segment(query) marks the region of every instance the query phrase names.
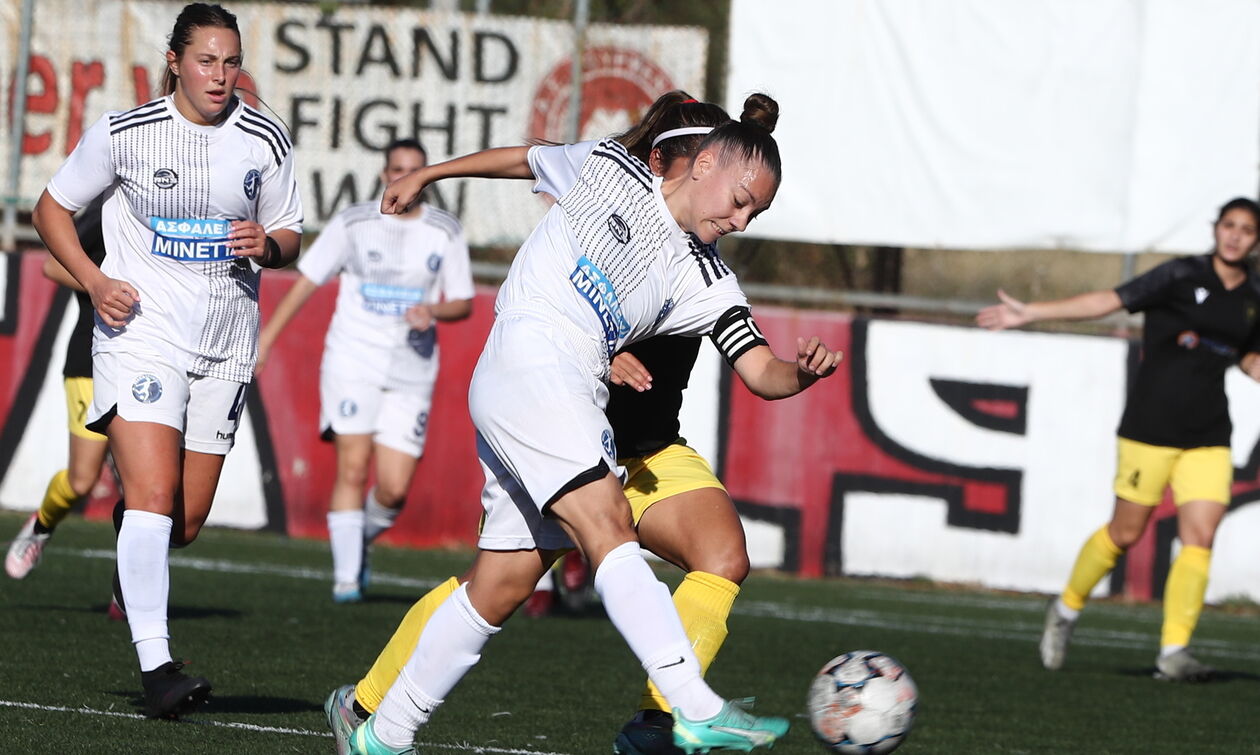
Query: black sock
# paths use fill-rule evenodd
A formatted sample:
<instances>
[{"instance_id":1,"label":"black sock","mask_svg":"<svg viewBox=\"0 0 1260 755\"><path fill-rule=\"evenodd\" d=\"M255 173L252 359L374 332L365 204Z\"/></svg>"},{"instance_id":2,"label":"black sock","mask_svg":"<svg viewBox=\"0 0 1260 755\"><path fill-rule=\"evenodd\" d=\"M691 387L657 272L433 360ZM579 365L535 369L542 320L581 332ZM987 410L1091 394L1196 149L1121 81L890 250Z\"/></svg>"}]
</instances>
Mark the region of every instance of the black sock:
<instances>
[{"instance_id":1,"label":"black sock","mask_svg":"<svg viewBox=\"0 0 1260 755\"><path fill-rule=\"evenodd\" d=\"M53 529L44 526L37 516L33 525L33 533L38 535L51 534Z\"/></svg>"},{"instance_id":2,"label":"black sock","mask_svg":"<svg viewBox=\"0 0 1260 755\"><path fill-rule=\"evenodd\" d=\"M352 708L355 714L361 719L367 719L371 714L364 708L360 704L356 699L352 703Z\"/></svg>"}]
</instances>

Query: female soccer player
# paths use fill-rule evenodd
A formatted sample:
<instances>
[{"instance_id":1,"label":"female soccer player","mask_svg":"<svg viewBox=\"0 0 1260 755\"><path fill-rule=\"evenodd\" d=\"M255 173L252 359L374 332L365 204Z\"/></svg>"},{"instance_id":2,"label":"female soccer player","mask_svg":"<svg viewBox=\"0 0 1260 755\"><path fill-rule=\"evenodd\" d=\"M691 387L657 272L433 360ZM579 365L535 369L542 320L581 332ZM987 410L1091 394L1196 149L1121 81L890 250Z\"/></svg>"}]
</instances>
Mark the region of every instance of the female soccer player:
<instances>
[{"instance_id":1,"label":"female soccer player","mask_svg":"<svg viewBox=\"0 0 1260 755\"><path fill-rule=\"evenodd\" d=\"M675 709L675 738L686 750L770 745L788 729L784 719L756 719L717 697L700 678L699 666L668 595L641 557L617 469L614 441L603 412L609 359L620 346L655 333L712 333L738 371L749 370L771 395L786 395L834 369L835 356L815 341L795 364L745 357L758 340L733 277L713 277L711 243L725 233L741 229L771 202L779 181L777 146L764 128L731 122L709 133L683 176L662 181L615 141L528 150L530 172L540 177L539 189L560 198L519 253L497 302L497 319L473 380L470 403L488 483L482 497L487 510L475 575L435 611L409 661L375 713L351 738L356 752L405 752L419 725L477 659L482 646L529 593L557 550L579 543L595 568L595 583L611 619ZM474 175L525 175L502 170L503 149L478 154ZM390 187L382 208L406 207L425 179Z\"/></svg>"},{"instance_id":2,"label":"female soccer player","mask_svg":"<svg viewBox=\"0 0 1260 755\"><path fill-rule=\"evenodd\" d=\"M1169 484L1177 507L1178 533L1182 547L1170 570L1164 594L1164 621L1155 677L1168 680L1193 681L1209 678L1214 671L1193 657L1187 649L1204 602L1214 535L1229 506L1233 467L1229 445L1232 429L1224 387L1225 370L1238 363L1251 378L1260 380L1259 283L1248 265L1260 234L1260 204L1239 197L1223 205L1214 226L1215 246L1211 254L1172 260L1112 290L1099 290L1060 301L1023 303L999 291L1000 304L981 310L976 322L993 331L1043 320L1099 318L1120 309L1146 312L1142 360L1119 427L1115 506L1111 520L1085 541L1063 593L1049 605L1039 651L1044 667L1055 671L1063 665L1072 631L1093 587L1114 567L1118 556L1138 541Z\"/></svg>"},{"instance_id":3,"label":"female soccer player","mask_svg":"<svg viewBox=\"0 0 1260 755\"><path fill-rule=\"evenodd\" d=\"M167 629L168 547L192 542L208 514L225 456L232 446L253 368L257 340L259 267L281 267L296 258L300 237L301 209L288 140L281 128L233 94L241 66L240 36L235 17L219 6L196 3L183 7L170 36L161 98L126 112L108 112L88 130L39 199L32 220L50 251L88 292L97 316L93 358L95 389L87 426L106 434L127 496L117 546L119 579L139 664L147 712L154 717L174 717L205 700L211 687L205 678L184 676L170 654ZM72 213L109 186L117 187L112 211L102 216L108 254L99 270L86 256L74 232Z\"/></svg>"},{"instance_id":4,"label":"female soccer player","mask_svg":"<svg viewBox=\"0 0 1260 755\"><path fill-rule=\"evenodd\" d=\"M92 400L92 377L91 344L94 321L91 300L79 284L52 256L42 266L45 277L74 290L79 313L67 345L63 371L69 430L69 450L67 467L57 472L49 482L39 508L27 521L12 542L5 560L6 573L14 579L22 579L39 564L45 547L57 526L75 505L90 493L100 476L107 452L107 437L86 428L86 414ZM103 261L105 249L101 226L102 207L109 193L95 198L74 220L75 230L81 245L94 264L99 265Z\"/></svg>"},{"instance_id":5,"label":"female soccer player","mask_svg":"<svg viewBox=\"0 0 1260 755\"><path fill-rule=\"evenodd\" d=\"M377 201L355 204L337 214L298 263L299 279L288 291L260 335L258 370L281 331L316 290L335 275L342 277L337 306L328 331L321 369L321 431L336 443L337 473L327 519L334 565L333 601L341 603L360 601L367 569L367 546L393 524L402 508L425 443L431 399L438 368L435 322L463 320L471 314L473 290L467 244L458 219L436 207L422 203L400 216L381 215ZM385 149L386 164L381 176L384 184L424 167L427 155L418 141L398 140ZM363 495L373 457L377 484Z\"/></svg>"}]
</instances>

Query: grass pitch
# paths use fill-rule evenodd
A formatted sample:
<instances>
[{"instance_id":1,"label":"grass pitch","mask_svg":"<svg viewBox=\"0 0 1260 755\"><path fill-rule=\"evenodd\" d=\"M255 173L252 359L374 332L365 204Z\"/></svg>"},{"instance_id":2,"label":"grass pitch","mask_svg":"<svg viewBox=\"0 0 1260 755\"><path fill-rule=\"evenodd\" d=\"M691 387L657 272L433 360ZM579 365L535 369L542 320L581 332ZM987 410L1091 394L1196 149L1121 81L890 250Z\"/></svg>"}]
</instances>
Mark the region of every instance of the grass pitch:
<instances>
[{"instance_id":1,"label":"grass pitch","mask_svg":"<svg viewBox=\"0 0 1260 755\"><path fill-rule=\"evenodd\" d=\"M336 607L329 599L329 558L325 543L210 529L192 547L172 553L172 650L216 687L210 704L183 722L150 721L140 717L138 676L126 626L106 620L114 535L109 525L72 518L59 529L41 566L24 581L0 581L0 753L332 753L321 706L327 691L362 675L411 603L437 581L463 570L471 554L376 548L372 596L363 604ZM896 656L911 670L921 692L917 726L899 753L1260 753L1254 722L1260 694L1260 617L1207 610L1194 641L1200 657L1225 671L1218 682L1179 686L1151 680L1160 619L1158 606L1102 603L1090 606L1078 628L1067 666L1059 673L1043 672L1035 654L1045 599L917 585L844 580L808 581L768 574L751 577L735 605L729 640L709 676L716 690L730 697L757 695L757 710L792 716L794 728L774 753L820 753L801 710L809 680L823 663L846 649L878 649ZM636 705L641 676L636 662L605 618L594 617L514 618L419 738L419 752L534 753L581 755L610 752L612 737ZM24 518L0 513L0 533L16 533Z\"/></svg>"}]
</instances>

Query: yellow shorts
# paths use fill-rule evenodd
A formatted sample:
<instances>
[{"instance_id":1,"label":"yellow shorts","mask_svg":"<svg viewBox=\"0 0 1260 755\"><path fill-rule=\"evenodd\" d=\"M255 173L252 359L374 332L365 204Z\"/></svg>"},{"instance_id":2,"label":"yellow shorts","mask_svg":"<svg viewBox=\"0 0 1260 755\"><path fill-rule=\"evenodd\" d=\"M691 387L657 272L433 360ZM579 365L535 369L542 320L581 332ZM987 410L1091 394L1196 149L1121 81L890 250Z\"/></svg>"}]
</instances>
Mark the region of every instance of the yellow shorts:
<instances>
[{"instance_id":1,"label":"yellow shorts","mask_svg":"<svg viewBox=\"0 0 1260 755\"><path fill-rule=\"evenodd\" d=\"M70 434L89 440L106 441L107 436L88 430L85 426L87 413L92 403L93 395L93 379L86 377L66 377L64 381L64 389L67 405L68 427Z\"/></svg>"},{"instance_id":2,"label":"yellow shorts","mask_svg":"<svg viewBox=\"0 0 1260 755\"><path fill-rule=\"evenodd\" d=\"M1155 506L1162 500L1165 488L1171 484L1176 506L1188 501L1203 500L1226 504L1230 503L1233 468L1230 448L1226 446L1201 447L1186 449L1151 445L1120 437L1118 441L1117 468L1114 489L1117 497L1142 505Z\"/></svg>"},{"instance_id":3,"label":"yellow shorts","mask_svg":"<svg viewBox=\"0 0 1260 755\"><path fill-rule=\"evenodd\" d=\"M703 488L726 489L716 477L707 461L694 450L686 445L675 443L646 456L619 459L619 463L627 468L628 480L623 489L630 503L636 526L646 510L656 503L672 496Z\"/></svg>"}]
</instances>

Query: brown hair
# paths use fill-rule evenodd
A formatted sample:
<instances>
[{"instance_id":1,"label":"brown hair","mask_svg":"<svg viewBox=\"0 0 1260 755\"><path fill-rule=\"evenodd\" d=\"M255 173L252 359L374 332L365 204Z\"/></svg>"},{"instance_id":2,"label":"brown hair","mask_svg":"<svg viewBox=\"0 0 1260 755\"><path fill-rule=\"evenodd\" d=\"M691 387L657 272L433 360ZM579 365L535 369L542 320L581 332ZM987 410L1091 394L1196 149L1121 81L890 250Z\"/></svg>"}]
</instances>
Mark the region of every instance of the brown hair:
<instances>
[{"instance_id":1,"label":"brown hair","mask_svg":"<svg viewBox=\"0 0 1260 755\"><path fill-rule=\"evenodd\" d=\"M732 121L726 111L718 105L698 101L682 90L675 90L661 95L645 113L637 124L621 134L615 137L632 155L646 163L653 148L651 143L661 134L674 129L689 127L716 127ZM667 167L674 159L693 156L705 135L701 134L693 134L674 137L660 142L656 147L661 151L662 163Z\"/></svg>"},{"instance_id":2,"label":"brown hair","mask_svg":"<svg viewBox=\"0 0 1260 755\"><path fill-rule=\"evenodd\" d=\"M193 31L197 28L207 27L228 29L240 36L236 16L219 5L214 5L203 3L190 3L183 8L177 18L168 43L169 50L175 53L177 59L181 59L187 45L191 42ZM164 97L175 91L178 77L171 71L170 65L165 65L161 86L161 93Z\"/></svg>"},{"instance_id":3,"label":"brown hair","mask_svg":"<svg viewBox=\"0 0 1260 755\"><path fill-rule=\"evenodd\" d=\"M767 95L756 92L745 100L744 109L739 122L730 122L716 128L706 136L696 151L713 148L723 161L735 158L746 160L759 160L769 168L778 184L781 180L781 161L777 144L772 135L779 116L778 102Z\"/></svg>"}]
</instances>

